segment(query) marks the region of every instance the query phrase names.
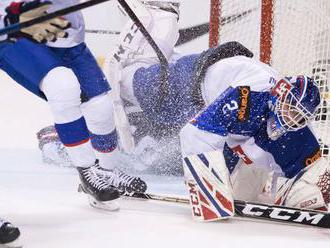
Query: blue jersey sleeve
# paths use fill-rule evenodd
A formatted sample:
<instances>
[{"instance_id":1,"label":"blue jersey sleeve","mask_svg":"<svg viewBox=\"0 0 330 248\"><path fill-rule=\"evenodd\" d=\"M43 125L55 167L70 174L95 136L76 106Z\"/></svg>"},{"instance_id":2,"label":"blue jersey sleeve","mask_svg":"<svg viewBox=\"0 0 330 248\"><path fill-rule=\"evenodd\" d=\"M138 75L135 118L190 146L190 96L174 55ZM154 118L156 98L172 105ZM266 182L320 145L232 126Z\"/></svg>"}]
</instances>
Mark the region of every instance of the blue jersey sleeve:
<instances>
[{"instance_id":1,"label":"blue jersey sleeve","mask_svg":"<svg viewBox=\"0 0 330 248\"><path fill-rule=\"evenodd\" d=\"M210 105L190 122L200 129L220 135L225 136L229 134L238 134L248 136L253 136L258 130L263 122L265 122L269 113L268 102L270 96L268 92L259 92L251 91L249 86L239 86L241 87L234 88L230 87L224 92Z\"/></svg>"},{"instance_id":2,"label":"blue jersey sleeve","mask_svg":"<svg viewBox=\"0 0 330 248\"><path fill-rule=\"evenodd\" d=\"M292 178L300 171L307 166L310 165L318 159L321 155L320 146L315 136L309 128L310 127L306 127L296 131L291 132L287 132L276 140L273 140L268 137L265 125L260 129L258 134L254 136L255 144L260 147L265 151L271 153L275 160L278 165L280 166L286 177Z\"/></svg>"},{"instance_id":3,"label":"blue jersey sleeve","mask_svg":"<svg viewBox=\"0 0 330 248\"><path fill-rule=\"evenodd\" d=\"M308 127L302 129L295 132L289 132L277 142L277 145L273 146L272 149L276 149L276 153L275 158L280 165L282 169L287 177L291 178L304 168L312 164L321 157L321 153L320 146L316 138L312 132ZM281 150L279 146L285 147L285 152Z\"/></svg>"}]
</instances>

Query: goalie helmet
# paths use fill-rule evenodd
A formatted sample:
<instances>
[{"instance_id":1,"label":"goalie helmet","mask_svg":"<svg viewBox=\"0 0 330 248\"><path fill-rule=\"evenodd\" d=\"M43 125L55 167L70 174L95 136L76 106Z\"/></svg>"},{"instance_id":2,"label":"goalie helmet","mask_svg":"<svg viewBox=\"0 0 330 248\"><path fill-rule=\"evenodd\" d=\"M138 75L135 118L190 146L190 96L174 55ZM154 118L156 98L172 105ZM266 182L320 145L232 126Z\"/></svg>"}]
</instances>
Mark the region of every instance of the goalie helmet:
<instances>
[{"instance_id":1,"label":"goalie helmet","mask_svg":"<svg viewBox=\"0 0 330 248\"><path fill-rule=\"evenodd\" d=\"M312 79L305 76L299 76L295 77L289 78L284 78L277 82L275 86L273 87L271 92L272 96L272 102L275 119L277 126L281 126L285 131L295 131L300 129L304 127L315 117L315 113L320 103L320 95L319 90L315 83Z\"/></svg>"}]
</instances>

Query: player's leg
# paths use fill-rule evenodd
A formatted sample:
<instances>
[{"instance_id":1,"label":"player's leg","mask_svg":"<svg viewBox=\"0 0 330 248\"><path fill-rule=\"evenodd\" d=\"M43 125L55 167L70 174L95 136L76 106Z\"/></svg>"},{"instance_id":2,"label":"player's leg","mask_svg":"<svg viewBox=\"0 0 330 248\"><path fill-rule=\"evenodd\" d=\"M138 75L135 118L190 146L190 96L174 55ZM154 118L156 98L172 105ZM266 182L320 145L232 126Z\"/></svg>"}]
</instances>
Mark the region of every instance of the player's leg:
<instances>
[{"instance_id":1,"label":"player's leg","mask_svg":"<svg viewBox=\"0 0 330 248\"><path fill-rule=\"evenodd\" d=\"M180 138L186 182L189 190L192 212L194 219L201 221L213 221L228 218L234 215L234 209L233 194L228 171L223 154L224 139L221 138L221 136L203 131L189 123L180 131Z\"/></svg>"},{"instance_id":2,"label":"player's leg","mask_svg":"<svg viewBox=\"0 0 330 248\"><path fill-rule=\"evenodd\" d=\"M83 114L87 126L91 144L94 149L102 154L110 154L117 149L117 137L114 120L113 119L113 107L108 92L110 91L110 87L105 77L93 56L86 45L83 43L75 47L69 48L52 48L50 49L62 59L67 67L71 69L76 79L76 94L75 99L77 99L76 105L79 110L79 114ZM101 164L103 164L103 157L99 157Z\"/></svg>"},{"instance_id":3,"label":"player's leg","mask_svg":"<svg viewBox=\"0 0 330 248\"><path fill-rule=\"evenodd\" d=\"M137 69L141 67L148 67L153 64L159 63L158 57L153 49L134 23L133 21L128 20L120 34L117 43L111 56L113 61L121 64L121 97L126 100L138 105L138 102L134 96L133 81L134 75ZM156 7L154 3L149 2L145 4L138 0L130 0L128 3L139 18L149 33L169 61L174 52L174 47L179 37L178 18L178 13L165 8Z\"/></svg>"},{"instance_id":4,"label":"player's leg","mask_svg":"<svg viewBox=\"0 0 330 248\"><path fill-rule=\"evenodd\" d=\"M110 88L108 83L104 75L93 56L84 43L76 47L67 49L65 57L69 66L74 72L79 81L84 101L81 105L81 108L89 133L91 144L100 162L100 175L103 175L106 180L123 191L145 192L147 185L142 179L128 175L115 167L117 163L115 154L118 152L117 142L117 133L115 125L113 105L109 94ZM61 49L52 49L57 52Z\"/></svg>"},{"instance_id":5,"label":"player's leg","mask_svg":"<svg viewBox=\"0 0 330 248\"><path fill-rule=\"evenodd\" d=\"M127 3L132 9L167 59L171 57L173 53L173 49L179 37L178 19L179 15L178 11L173 10L169 7L160 6L157 1L144 1L147 3L137 0L128 0ZM136 25L132 20L128 19L128 20L121 32L116 47L114 57L125 67L139 61L144 63L151 64L160 62L156 54Z\"/></svg>"},{"instance_id":6,"label":"player's leg","mask_svg":"<svg viewBox=\"0 0 330 248\"><path fill-rule=\"evenodd\" d=\"M139 109L139 102L135 96L135 92L133 84L135 72L142 67L148 67L152 64L159 62L157 56L151 47L147 43L144 37L136 25L132 20L128 19L117 40L116 44L112 49L107 58L105 63L104 70L108 78L112 88L112 96L114 105L117 130L120 137L121 147L124 151L129 152L134 148L135 143L126 114L126 110L123 105L124 100L132 104L134 108ZM131 0L127 2L154 39L167 44L167 49L172 51L178 37L177 19L177 15L172 13L167 14L166 12L157 8L150 11L151 5L144 5L140 0ZM157 12L161 14L153 14Z\"/></svg>"},{"instance_id":7,"label":"player's leg","mask_svg":"<svg viewBox=\"0 0 330 248\"><path fill-rule=\"evenodd\" d=\"M0 219L0 244L4 244L9 245L9 243L16 242L20 235L20 233L19 229L8 221L3 219Z\"/></svg>"},{"instance_id":8,"label":"player's leg","mask_svg":"<svg viewBox=\"0 0 330 248\"><path fill-rule=\"evenodd\" d=\"M260 202L269 204L273 204L274 201L273 196L273 180L274 172L255 166L248 165L241 161L240 165L237 165L235 169L230 176L233 189L234 199L239 200L254 202Z\"/></svg>"},{"instance_id":9,"label":"player's leg","mask_svg":"<svg viewBox=\"0 0 330 248\"><path fill-rule=\"evenodd\" d=\"M77 167L82 184L83 190L87 193L92 196L98 201L109 201L118 198L118 193L111 183L107 182L96 173L99 171L94 150L92 146L88 130L85 119L82 114L80 107L81 102L80 97L81 93L79 81L71 69L64 67L56 67L47 73L47 74L42 81L40 88L46 96L51 110L53 114L55 123L55 128L61 141L65 146L73 165Z\"/></svg>"},{"instance_id":10,"label":"player's leg","mask_svg":"<svg viewBox=\"0 0 330 248\"><path fill-rule=\"evenodd\" d=\"M113 64L119 64L118 69L120 72L110 73L111 77L115 75L121 74L119 79L115 80L109 80L113 89L120 88L120 97L125 100L134 105L134 109L138 109L139 103L135 96L133 85L133 80L135 72L142 67L148 67L153 64L159 63L159 59L153 49L151 48L146 39L139 30L138 26L129 18L123 10L122 11L127 18L127 20L115 44L108 59L110 70L114 68ZM134 0L126 1L148 32L160 47L162 42L167 48L163 51L165 54L165 50L171 51L170 56L174 52L172 51L179 35L177 21L177 15L167 9L158 7L153 5L155 1L152 3L145 4L145 1ZM119 85L120 81L120 87L115 87Z\"/></svg>"},{"instance_id":11,"label":"player's leg","mask_svg":"<svg viewBox=\"0 0 330 248\"><path fill-rule=\"evenodd\" d=\"M283 173L281 169L272 158L270 158L266 155L264 150L257 145L253 137L231 136L227 141L228 147L227 147L225 156L228 167L231 173L231 180L233 185L234 197L237 200L242 200L254 202L262 202L272 204L274 202L276 178Z\"/></svg>"},{"instance_id":12,"label":"player's leg","mask_svg":"<svg viewBox=\"0 0 330 248\"><path fill-rule=\"evenodd\" d=\"M100 178L94 173L95 155L90 142L88 130L84 119L80 110L80 88L79 83L72 70L62 66L63 62L46 46L42 44L37 44L25 39L21 39L17 42L12 44L8 43L3 44L0 48L0 66L5 71L17 82L35 94L46 99L54 116L57 132L62 142L66 146L71 159L78 169L81 178L90 189L89 193L99 200L112 200L118 197L118 192L110 185L103 182L104 180Z\"/></svg>"},{"instance_id":13,"label":"player's leg","mask_svg":"<svg viewBox=\"0 0 330 248\"><path fill-rule=\"evenodd\" d=\"M88 128L91 134L91 141L93 146L100 161L100 165L105 168L101 170L105 173L102 173L108 181L112 182L122 192L145 192L147 187L146 183L141 178L128 175L119 169L116 165L118 163L116 153L118 153L117 142L117 135L113 115L113 106L110 100L110 96L105 93L94 97L82 105L83 112L87 123Z\"/></svg>"}]
</instances>

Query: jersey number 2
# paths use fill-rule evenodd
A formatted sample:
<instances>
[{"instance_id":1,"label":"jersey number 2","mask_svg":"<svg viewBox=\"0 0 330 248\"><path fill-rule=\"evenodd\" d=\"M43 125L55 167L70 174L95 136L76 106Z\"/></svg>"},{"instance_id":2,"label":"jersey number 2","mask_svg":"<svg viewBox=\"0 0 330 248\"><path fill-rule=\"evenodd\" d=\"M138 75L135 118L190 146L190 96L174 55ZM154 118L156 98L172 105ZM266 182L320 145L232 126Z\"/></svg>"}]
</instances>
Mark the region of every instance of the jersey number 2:
<instances>
[{"instance_id":1,"label":"jersey number 2","mask_svg":"<svg viewBox=\"0 0 330 248\"><path fill-rule=\"evenodd\" d=\"M238 109L238 105L236 101L232 100L231 99L230 103L225 104L222 109L223 113L224 114L225 114L230 111L237 109Z\"/></svg>"}]
</instances>

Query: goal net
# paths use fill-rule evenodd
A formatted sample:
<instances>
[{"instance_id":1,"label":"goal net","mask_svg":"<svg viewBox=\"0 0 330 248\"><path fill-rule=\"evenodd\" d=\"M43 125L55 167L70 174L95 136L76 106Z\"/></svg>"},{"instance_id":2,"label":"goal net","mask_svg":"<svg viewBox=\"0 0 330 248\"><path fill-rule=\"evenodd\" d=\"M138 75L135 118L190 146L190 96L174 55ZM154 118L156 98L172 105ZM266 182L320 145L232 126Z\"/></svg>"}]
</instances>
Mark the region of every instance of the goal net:
<instances>
[{"instance_id":1,"label":"goal net","mask_svg":"<svg viewBox=\"0 0 330 248\"><path fill-rule=\"evenodd\" d=\"M320 88L322 96L322 102L316 118L312 125L320 143L323 156L330 160L328 144L330 146L330 95L329 91L330 85L330 0L230 0L211 0L210 37L210 46L214 46L220 43L235 40L240 42L254 52L255 57L270 65L280 72L283 76L287 76L303 74L314 78Z\"/></svg>"}]
</instances>

